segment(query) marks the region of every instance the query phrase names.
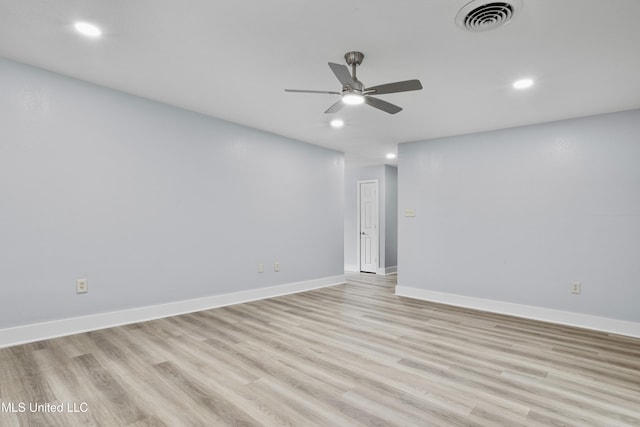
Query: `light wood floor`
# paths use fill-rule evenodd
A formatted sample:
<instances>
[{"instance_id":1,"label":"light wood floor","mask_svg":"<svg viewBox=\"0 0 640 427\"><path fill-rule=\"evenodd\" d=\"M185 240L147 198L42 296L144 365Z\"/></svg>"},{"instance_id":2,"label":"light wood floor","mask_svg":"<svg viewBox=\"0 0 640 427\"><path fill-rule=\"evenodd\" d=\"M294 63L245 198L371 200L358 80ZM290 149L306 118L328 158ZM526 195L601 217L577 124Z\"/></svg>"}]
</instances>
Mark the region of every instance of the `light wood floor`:
<instances>
[{"instance_id":1,"label":"light wood floor","mask_svg":"<svg viewBox=\"0 0 640 427\"><path fill-rule=\"evenodd\" d=\"M61 426L86 425L125 426L267 425L324 426L379 425L460 426L560 425L565 426L640 426L640 340L412 300L394 296L395 277L352 274L347 284L309 292L40 342L0 350L0 426L24 425ZM88 412L66 413L30 412L29 404L65 404ZM11 402L17 411L22 402L26 413L8 413Z\"/></svg>"}]
</instances>

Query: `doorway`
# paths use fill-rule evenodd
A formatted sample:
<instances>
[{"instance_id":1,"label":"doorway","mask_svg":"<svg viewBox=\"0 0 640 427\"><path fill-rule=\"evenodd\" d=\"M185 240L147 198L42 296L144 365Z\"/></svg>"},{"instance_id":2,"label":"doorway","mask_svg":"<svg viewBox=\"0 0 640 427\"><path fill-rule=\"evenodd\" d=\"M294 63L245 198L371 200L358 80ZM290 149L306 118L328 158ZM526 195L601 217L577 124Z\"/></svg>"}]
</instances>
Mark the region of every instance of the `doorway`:
<instances>
[{"instance_id":1,"label":"doorway","mask_svg":"<svg viewBox=\"0 0 640 427\"><path fill-rule=\"evenodd\" d=\"M366 181L358 181L358 221L359 243L358 247L359 251L359 268L361 272L376 273L378 268L379 238L379 206L378 199L379 187L378 180L368 180Z\"/></svg>"}]
</instances>

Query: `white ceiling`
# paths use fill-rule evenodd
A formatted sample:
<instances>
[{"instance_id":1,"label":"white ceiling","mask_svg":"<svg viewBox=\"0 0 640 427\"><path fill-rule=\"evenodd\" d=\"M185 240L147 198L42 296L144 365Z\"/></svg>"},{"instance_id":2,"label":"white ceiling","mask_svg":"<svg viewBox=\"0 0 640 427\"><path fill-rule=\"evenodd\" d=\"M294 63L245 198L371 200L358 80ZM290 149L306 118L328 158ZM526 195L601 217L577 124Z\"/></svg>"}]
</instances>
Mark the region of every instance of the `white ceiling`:
<instances>
[{"instance_id":1,"label":"white ceiling","mask_svg":"<svg viewBox=\"0 0 640 427\"><path fill-rule=\"evenodd\" d=\"M183 108L342 151L354 162L387 163L385 153L396 150L397 143L623 110L640 107L640 0L524 0L523 8L508 25L489 32L473 33L463 31L453 22L458 11L469 0L406 0L393 2L384 0L242 0L0 0L0 56ZM424 85L424 90L379 96L405 109L394 116L364 105L346 108L338 114L347 123L343 129L333 129L323 111L336 100L336 96L284 93L284 88L340 91L341 87L326 62L344 63L344 52L359 49L366 56L357 73L366 86L417 78ZM76 20L90 21L102 27L105 35L95 40L80 37L72 28ZM511 82L527 75L537 82L529 91L514 91Z\"/></svg>"}]
</instances>

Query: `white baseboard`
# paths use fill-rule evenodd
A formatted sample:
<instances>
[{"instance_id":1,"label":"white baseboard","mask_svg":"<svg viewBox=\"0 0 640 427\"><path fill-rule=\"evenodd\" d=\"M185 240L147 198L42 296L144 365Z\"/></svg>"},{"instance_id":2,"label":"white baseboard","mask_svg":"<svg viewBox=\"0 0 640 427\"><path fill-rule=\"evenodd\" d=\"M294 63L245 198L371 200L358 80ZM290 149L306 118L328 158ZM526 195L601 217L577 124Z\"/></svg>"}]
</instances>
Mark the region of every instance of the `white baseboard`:
<instances>
[{"instance_id":1,"label":"white baseboard","mask_svg":"<svg viewBox=\"0 0 640 427\"><path fill-rule=\"evenodd\" d=\"M58 320L3 329L0 329L0 348L101 329L205 310L301 292L345 283L345 275L340 275L318 279L232 293L180 301L157 305Z\"/></svg>"},{"instance_id":2,"label":"white baseboard","mask_svg":"<svg viewBox=\"0 0 640 427\"><path fill-rule=\"evenodd\" d=\"M360 272L359 265L345 264L344 267L344 271L349 272Z\"/></svg>"},{"instance_id":3,"label":"white baseboard","mask_svg":"<svg viewBox=\"0 0 640 427\"><path fill-rule=\"evenodd\" d=\"M377 269L377 274L383 275L387 275L396 274L397 272L397 266L389 266L391 267L381 268Z\"/></svg>"},{"instance_id":4,"label":"white baseboard","mask_svg":"<svg viewBox=\"0 0 640 427\"><path fill-rule=\"evenodd\" d=\"M480 310L519 317L584 328L599 331L640 338L640 323L565 311L479 298L439 292L403 286L396 286L395 294L400 296Z\"/></svg>"}]
</instances>

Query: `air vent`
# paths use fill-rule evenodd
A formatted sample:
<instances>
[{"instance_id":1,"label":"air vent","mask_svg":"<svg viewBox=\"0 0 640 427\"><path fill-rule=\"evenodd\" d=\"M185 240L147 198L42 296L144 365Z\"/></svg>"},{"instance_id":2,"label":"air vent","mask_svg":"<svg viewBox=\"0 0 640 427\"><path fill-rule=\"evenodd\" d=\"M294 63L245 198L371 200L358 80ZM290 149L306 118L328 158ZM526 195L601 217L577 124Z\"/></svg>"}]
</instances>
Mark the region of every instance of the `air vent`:
<instances>
[{"instance_id":1,"label":"air vent","mask_svg":"<svg viewBox=\"0 0 640 427\"><path fill-rule=\"evenodd\" d=\"M507 24L521 7L521 0L512 0L508 2L493 2L485 0L474 0L463 7L456 16L456 23L462 28L468 31L477 32L481 32L491 30Z\"/></svg>"}]
</instances>

